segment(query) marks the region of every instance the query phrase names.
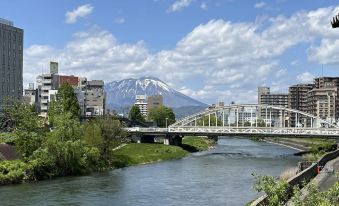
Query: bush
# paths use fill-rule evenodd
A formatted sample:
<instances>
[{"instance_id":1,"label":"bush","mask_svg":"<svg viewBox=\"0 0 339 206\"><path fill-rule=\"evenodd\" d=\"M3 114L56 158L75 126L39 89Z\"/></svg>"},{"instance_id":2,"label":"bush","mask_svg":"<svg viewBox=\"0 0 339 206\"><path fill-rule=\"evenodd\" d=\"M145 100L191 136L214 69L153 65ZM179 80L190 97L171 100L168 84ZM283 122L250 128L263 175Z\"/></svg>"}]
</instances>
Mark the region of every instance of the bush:
<instances>
[{"instance_id":1,"label":"bush","mask_svg":"<svg viewBox=\"0 0 339 206\"><path fill-rule=\"evenodd\" d=\"M0 185L7 184L19 183L23 181L25 179L26 175L27 164L25 163L20 160L16 160L12 161L4 161L0 162Z\"/></svg>"},{"instance_id":2,"label":"bush","mask_svg":"<svg viewBox=\"0 0 339 206\"><path fill-rule=\"evenodd\" d=\"M276 178L268 176L262 176L253 174L256 178L256 182L254 186L254 189L258 192L265 192L267 196L268 204L268 206L279 206L284 205L284 204L288 199L288 192L289 184L285 181L279 180Z\"/></svg>"},{"instance_id":3,"label":"bush","mask_svg":"<svg viewBox=\"0 0 339 206\"><path fill-rule=\"evenodd\" d=\"M17 139L17 135L13 134L15 133L5 132L7 133L0 133L0 143L4 143L8 144L13 145Z\"/></svg>"}]
</instances>

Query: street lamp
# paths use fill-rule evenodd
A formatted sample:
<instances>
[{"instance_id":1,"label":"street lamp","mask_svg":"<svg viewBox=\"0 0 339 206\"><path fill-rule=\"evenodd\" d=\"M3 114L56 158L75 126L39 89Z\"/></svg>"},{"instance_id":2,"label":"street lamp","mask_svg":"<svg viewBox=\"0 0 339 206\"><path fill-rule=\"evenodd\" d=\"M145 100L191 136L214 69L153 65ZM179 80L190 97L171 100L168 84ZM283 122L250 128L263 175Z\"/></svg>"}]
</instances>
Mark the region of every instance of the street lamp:
<instances>
[{"instance_id":1,"label":"street lamp","mask_svg":"<svg viewBox=\"0 0 339 206\"><path fill-rule=\"evenodd\" d=\"M167 124L168 118L166 116L166 127L167 129Z\"/></svg>"}]
</instances>

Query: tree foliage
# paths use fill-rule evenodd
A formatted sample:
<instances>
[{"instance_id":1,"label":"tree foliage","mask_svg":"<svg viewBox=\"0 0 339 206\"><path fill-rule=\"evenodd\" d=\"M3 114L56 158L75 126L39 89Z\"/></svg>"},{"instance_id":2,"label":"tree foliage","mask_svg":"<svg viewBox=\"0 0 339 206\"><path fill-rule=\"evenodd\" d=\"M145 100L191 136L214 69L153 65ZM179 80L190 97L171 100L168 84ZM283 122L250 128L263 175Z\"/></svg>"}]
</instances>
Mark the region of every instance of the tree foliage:
<instances>
[{"instance_id":1,"label":"tree foliage","mask_svg":"<svg viewBox=\"0 0 339 206\"><path fill-rule=\"evenodd\" d=\"M48 115L50 123L53 124L55 115L56 116L62 114L70 113L72 119L73 118L79 118L80 114L80 108L76 95L72 86L67 83L65 83L59 88L55 98L50 104L49 110L48 111Z\"/></svg>"},{"instance_id":2,"label":"tree foliage","mask_svg":"<svg viewBox=\"0 0 339 206\"><path fill-rule=\"evenodd\" d=\"M285 181L277 180L279 179L269 176L264 176L256 175L252 174L256 177L256 182L254 186L255 191L260 192L265 192L267 196L269 206L280 206L285 204L285 203L288 199L288 190L289 184Z\"/></svg>"},{"instance_id":3,"label":"tree foliage","mask_svg":"<svg viewBox=\"0 0 339 206\"><path fill-rule=\"evenodd\" d=\"M11 135L12 136L17 149L22 155L23 157L27 157L31 155L34 150L39 148L41 145L45 136L46 128L43 119L39 117L30 105L18 101L14 101L8 106L4 110L4 114L11 123L13 132Z\"/></svg>"},{"instance_id":4,"label":"tree foliage","mask_svg":"<svg viewBox=\"0 0 339 206\"><path fill-rule=\"evenodd\" d=\"M133 121L145 122L145 120L138 106L136 105L134 105L130 110L129 115L129 119L131 119Z\"/></svg>"},{"instance_id":5,"label":"tree foliage","mask_svg":"<svg viewBox=\"0 0 339 206\"><path fill-rule=\"evenodd\" d=\"M339 182L336 182L329 190L322 192L319 189L314 183L310 183L305 186L305 196L301 191L301 189L297 186L293 187L293 190L286 181L275 178L270 176L266 176L254 175L256 178L256 182L253 188L258 192L265 192L267 196L267 201L264 205L273 206L277 206L284 205L288 201L290 196L292 195L292 201L295 206L331 206L338 205L339 199ZM289 192L293 192L290 195Z\"/></svg>"},{"instance_id":6,"label":"tree foliage","mask_svg":"<svg viewBox=\"0 0 339 206\"><path fill-rule=\"evenodd\" d=\"M111 117L103 117L87 122L84 126L84 141L86 145L98 148L102 157L106 162L110 162L111 153L112 149L123 143L128 141L126 132L121 125L120 121L116 120Z\"/></svg>"},{"instance_id":7,"label":"tree foliage","mask_svg":"<svg viewBox=\"0 0 339 206\"><path fill-rule=\"evenodd\" d=\"M155 107L151 109L148 116L149 120L154 121L157 125L159 127L166 127L166 120L167 122L167 126L171 124L175 123L175 115L172 109L165 106L158 106L160 107Z\"/></svg>"}]
</instances>

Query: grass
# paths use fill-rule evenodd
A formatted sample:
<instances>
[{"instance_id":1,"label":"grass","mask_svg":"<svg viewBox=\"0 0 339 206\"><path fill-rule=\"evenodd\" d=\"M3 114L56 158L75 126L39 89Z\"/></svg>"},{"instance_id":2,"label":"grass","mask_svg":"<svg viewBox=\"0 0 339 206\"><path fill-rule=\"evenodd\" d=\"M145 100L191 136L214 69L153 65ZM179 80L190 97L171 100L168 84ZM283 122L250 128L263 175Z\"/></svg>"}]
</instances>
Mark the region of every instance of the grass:
<instances>
[{"instance_id":1,"label":"grass","mask_svg":"<svg viewBox=\"0 0 339 206\"><path fill-rule=\"evenodd\" d=\"M191 147L193 152L200 151L202 151L207 150L213 146L214 146L215 142L215 141L206 137L199 136L199 137L192 136L188 136L184 138L183 137L182 145L183 143L183 148L187 147Z\"/></svg>"},{"instance_id":2,"label":"grass","mask_svg":"<svg viewBox=\"0 0 339 206\"><path fill-rule=\"evenodd\" d=\"M286 181L292 177L294 177L297 173L298 168L297 167L294 167L287 169L282 172L280 176L280 180L282 180Z\"/></svg>"},{"instance_id":3,"label":"grass","mask_svg":"<svg viewBox=\"0 0 339 206\"><path fill-rule=\"evenodd\" d=\"M113 151L114 161L114 165L117 167L121 167L133 165L150 163L155 162L166 160L175 159L179 159L187 155L189 153L180 147L176 146L158 144L136 143L131 143L117 150Z\"/></svg>"},{"instance_id":4,"label":"grass","mask_svg":"<svg viewBox=\"0 0 339 206\"><path fill-rule=\"evenodd\" d=\"M206 150L215 144L215 141L206 137L194 137L190 136L183 139L183 143L181 147L177 146L159 144L137 143L132 143L113 151L112 154L113 163L114 167L119 168L133 165L144 164L161 161L173 159L179 159L185 157L190 152L194 152Z\"/></svg>"}]
</instances>

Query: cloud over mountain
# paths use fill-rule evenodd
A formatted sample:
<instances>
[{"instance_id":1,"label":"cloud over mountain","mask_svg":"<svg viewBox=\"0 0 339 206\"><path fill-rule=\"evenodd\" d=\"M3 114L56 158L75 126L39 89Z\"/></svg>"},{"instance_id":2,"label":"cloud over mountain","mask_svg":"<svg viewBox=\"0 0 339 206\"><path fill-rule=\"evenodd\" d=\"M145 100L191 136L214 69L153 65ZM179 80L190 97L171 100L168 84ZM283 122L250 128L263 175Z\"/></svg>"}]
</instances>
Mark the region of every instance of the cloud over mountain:
<instances>
[{"instance_id":1,"label":"cloud over mountain","mask_svg":"<svg viewBox=\"0 0 339 206\"><path fill-rule=\"evenodd\" d=\"M220 19L214 19L197 26L179 41L174 48L153 52L145 42L141 40L136 43L122 43L110 32L97 28L86 31L75 33L73 39L62 48L58 49L48 45L32 45L24 51L24 75L26 83L34 79L37 74L41 72L41 68L47 68L49 60L59 61L61 70L64 73L86 76L92 79L103 79L107 82L114 80L151 75L160 77L166 82L190 96L202 101L209 102L220 100L242 102L254 102L256 98L256 89L258 85L268 84L275 85L277 89L288 84L289 79L282 79L281 74L287 75L289 70L282 70L280 59L288 50L300 44L306 44L308 48L305 52L309 60L321 63L339 64L338 58L339 44L339 33L330 28L329 21L333 15L339 12L339 7L328 7L314 10L297 12L288 17L282 16L269 17L259 22L233 22ZM298 78L294 76L294 81L308 76L301 70ZM194 87L188 82L195 81ZM309 72L308 77L313 76Z\"/></svg>"}]
</instances>

